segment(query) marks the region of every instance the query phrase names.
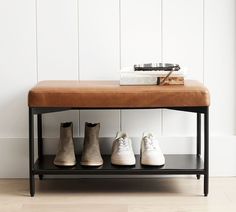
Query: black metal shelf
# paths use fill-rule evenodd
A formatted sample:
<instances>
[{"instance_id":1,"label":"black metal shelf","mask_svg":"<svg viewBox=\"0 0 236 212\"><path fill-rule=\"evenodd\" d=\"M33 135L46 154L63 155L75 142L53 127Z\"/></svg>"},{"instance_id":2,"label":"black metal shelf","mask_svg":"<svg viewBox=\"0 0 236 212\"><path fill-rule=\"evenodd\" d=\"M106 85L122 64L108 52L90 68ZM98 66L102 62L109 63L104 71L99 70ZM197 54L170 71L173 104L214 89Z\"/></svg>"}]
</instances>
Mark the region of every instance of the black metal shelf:
<instances>
[{"instance_id":1,"label":"black metal shelf","mask_svg":"<svg viewBox=\"0 0 236 212\"><path fill-rule=\"evenodd\" d=\"M197 179L200 179L200 175L204 175L204 181L203 185L204 191L204 195L207 196L209 187L209 120L209 110L208 106L192 106L188 107L157 107L160 109L168 109L196 113L196 154L191 154L165 155L166 161L165 165L161 167L142 166L140 163L140 159L139 155L136 155L136 165L131 167L123 166L115 166L111 164L110 155L103 155L104 163L101 167L85 167L79 165L80 157L82 156L78 155L77 158L78 164L75 166L70 168L54 166L53 162L55 155L44 155L43 149L43 129L42 131L43 122L42 115L49 113L61 111L83 109L126 109L124 108L101 108L97 107L83 108L69 108L61 107L63 108L51 107L47 108L39 107L29 107L29 169L30 195L34 197L35 191L35 175L39 175L42 180L44 175L109 175L171 175L169 174L178 175L196 175ZM37 141L38 151L38 159L35 163L34 131L35 133L34 117L37 116L37 133L38 137ZM201 120L202 114L204 117L204 129L201 125ZM140 107L139 109L152 109L150 108ZM201 158L202 155L204 157L204 162ZM201 138L203 138L203 148ZM204 149L203 155L201 149Z\"/></svg>"},{"instance_id":2,"label":"black metal shelf","mask_svg":"<svg viewBox=\"0 0 236 212\"><path fill-rule=\"evenodd\" d=\"M102 166L96 167L86 167L79 164L80 159L81 155L77 155L77 160L78 162L76 166L72 167L58 167L53 164L53 162L55 155L43 155L41 160L38 159L34 165L34 171L33 169L34 174L41 174L39 175L48 174L63 174L61 175L69 174L74 174L97 175L99 174L101 175L124 174L130 175L135 174L139 175L168 174L204 174L204 163L200 157L195 155L185 154L180 154L176 155L172 154L170 155L165 155L166 162L164 166L144 166L140 164L140 156L136 154L136 164L133 166L118 166L112 165L110 159L110 155L103 155L104 162Z\"/></svg>"}]
</instances>

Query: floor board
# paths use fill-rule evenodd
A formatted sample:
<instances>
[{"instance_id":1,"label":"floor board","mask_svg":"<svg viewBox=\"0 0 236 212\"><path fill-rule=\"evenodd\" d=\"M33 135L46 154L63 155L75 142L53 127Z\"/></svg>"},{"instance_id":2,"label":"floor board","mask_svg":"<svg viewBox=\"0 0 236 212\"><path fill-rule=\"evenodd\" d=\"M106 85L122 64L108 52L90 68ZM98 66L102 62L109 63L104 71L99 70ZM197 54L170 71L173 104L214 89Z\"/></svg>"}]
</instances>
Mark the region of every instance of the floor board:
<instances>
[{"instance_id":1,"label":"floor board","mask_svg":"<svg viewBox=\"0 0 236 212\"><path fill-rule=\"evenodd\" d=\"M165 178L161 177L156 179L99 179L69 179L65 180L57 179L46 179L42 181L36 181L36 194L34 198L29 197L28 186L28 180L22 179L4 179L0 180L0 212L7 212L9 211L14 212L34 212L41 211L46 212L50 211L65 212L85 212L89 211L104 212L142 212L161 211L170 212L200 212L211 211L217 212L219 211L236 212L236 177L220 178L210 178L210 192L208 197L203 197L203 179L197 181L195 177L189 177Z\"/></svg>"}]
</instances>

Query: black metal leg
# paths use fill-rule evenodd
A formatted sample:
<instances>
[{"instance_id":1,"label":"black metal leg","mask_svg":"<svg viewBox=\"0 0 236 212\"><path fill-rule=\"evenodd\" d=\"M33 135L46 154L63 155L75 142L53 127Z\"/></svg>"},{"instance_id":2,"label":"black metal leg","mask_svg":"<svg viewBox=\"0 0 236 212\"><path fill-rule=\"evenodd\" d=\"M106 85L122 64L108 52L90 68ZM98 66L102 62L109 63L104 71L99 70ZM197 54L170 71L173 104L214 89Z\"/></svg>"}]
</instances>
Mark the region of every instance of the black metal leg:
<instances>
[{"instance_id":1,"label":"black metal leg","mask_svg":"<svg viewBox=\"0 0 236 212\"><path fill-rule=\"evenodd\" d=\"M37 125L38 141L38 159L41 160L42 160L43 152L43 146L42 131L42 114L38 114L37 117ZM41 180L43 179L43 175L39 175L39 179Z\"/></svg>"},{"instance_id":2,"label":"black metal leg","mask_svg":"<svg viewBox=\"0 0 236 212\"><path fill-rule=\"evenodd\" d=\"M197 113L197 156L200 157L201 155L201 113ZM200 179L200 174L197 174L197 179Z\"/></svg>"},{"instance_id":3,"label":"black metal leg","mask_svg":"<svg viewBox=\"0 0 236 212\"><path fill-rule=\"evenodd\" d=\"M209 183L209 151L209 110L207 106L204 116L204 168L205 172L204 177L204 195L206 196L208 195Z\"/></svg>"},{"instance_id":4,"label":"black metal leg","mask_svg":"<svg viewBox=\"0 0 236 212\"><path fill-rule=\"evenodd\" d=\"M34 116L32 108L29 108L29 168L30 186L30 195L33 197L35 193L35 182L33 170L34 164Z\"/></svg>"}]
</instances>

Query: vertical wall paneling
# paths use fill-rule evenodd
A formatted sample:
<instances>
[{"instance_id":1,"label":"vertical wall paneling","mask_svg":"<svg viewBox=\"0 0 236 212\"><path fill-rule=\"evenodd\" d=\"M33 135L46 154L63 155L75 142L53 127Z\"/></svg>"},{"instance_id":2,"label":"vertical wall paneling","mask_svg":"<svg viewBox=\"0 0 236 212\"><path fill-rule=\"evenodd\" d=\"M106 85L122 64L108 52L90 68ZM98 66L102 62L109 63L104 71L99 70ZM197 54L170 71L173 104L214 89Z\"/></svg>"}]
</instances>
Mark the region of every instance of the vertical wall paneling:
<instances>
[{"instance_id":1,"label":"vertical wall paneling","mask_svg":"<svg viewBox=\"0 0 236 212\"><path fill-rule=\"evenodd\" d=\"M0 39L0 77L1 81L0 86L0 115L1 119L0 126L0 138L19 138L28 136L28 115L27 98L28 90L36 83L37 77L35 63L36 58L35 39L35 1L25 0L20 1L16 0L11 0L7 1L0 1L0 24L1 28ZM9 153L10 155L14 155L14 153Z\"/></svg>"},{"instance_id":2,"label":"vertical wall paneling","mask_svg":"<svg viewBox=\"0 0 236 212\"><path fill-rule=\"evenodd\" d=\"M203 82L203 0L165 0L163 3L163 61L166 62L177 63L186 70L186 78L198 80ZM164 110L163 115L163 135L186 135L195 133L196 115L188 113L184 114L182 112L170 111Z\"/></svg>"},{"instance_id":3,"label":"vertical wall paneling","mask_svg":"<svg viewBox=\"0 0 236 212\"><path fill-rule=\"evenodd\" d=\"M100 123L100 130L99 135L102 137L114 137L116 133L119 129L119 111L115 110L85 110L80 111L80 136L84 136L84 126L85 122L96 123Z\"/></svg>"},{"instance_id":4,"label":"vertical wall paneling","mask_svg":"<svg viewBox=\"0 0 236 212\"><path fill-rule=\"evenodd\" d=\"M132 66L136 63L141 63L148 62L157 61L161 60L161 0L121 0L121 66Z\"/></svg>"},{"instance_id":5,"label":"vertical wall paneling","mask_svg":"<svg viewBox=\"0 0 236 212\"><path fill-rule=\"evenodd\" d=\"M102 0L98 1L94 0L79 0L79 40L80 46L79 50L80 64L80 76L79 76L81 80L115 80L119 79L119 0Z\"/></svg>"},{"instance_id":6,"label":"vertical wall paneling","mask_svg":"<svg viewBox=\"0 0 236 212\"><path fill-rule=\"evenodd\" d=\"M236 50L236 0L205 0L205 78L205 83L208 87L211 95L210 120L211 133L217 135L235 135L236 131L236 98L235 94L236 88L236 56L235 58Z\"/></svg>"},{"instance_id":7,"label":"vertical wall paneling","mask_svg":"<svg viewBox=\"0 0 236 212\"><path fill-rule=\"evenodd\" d=\"M39 80L50 80L48 79L57 80L73 80L78 78L78 48L77 13L77 0L38 0L37 11L37 15L38 49L38 56Z\"/></svg>"},{"instance_id":8,"label":"vertical wall paneling","mask_svg":"<svg viewBox=\"0 0 236 212\"><path fill-rule=\"evenodd\" d=\"M139 63L161 61L161 0L121 0L121 67L130 66L134 65L135 63ZM161 114L160 110L138 110L132 111L124 110L121 117L122 123L122 130L123 130L132 136L137 136L141 137L143 131L151 131L160 136L161 130Z\"/></svg>"},{"instance_id":9,"label":"vertical wall paneling","mask_svg":"<svg viewBox=\"0 0 236 212\"><path fill-rule=\"evenodd\" d=\"M38 60L38 80L78 80L78 13L77 0L37 0L37 24ZM69 111L68 112L49 114L45 115L44 128L46 137L59 137L59 128L60 122L67 121L73 121L75 134L78 134L78 111Z\"/></svg>"},{"instance_id":10,"label":"vertical wall paneling","mask_svg":"<svg viewBox=\"0 0 236 212\"><path fill-rule=\"evenodd\" d=\"M27 98L28 90L39 80L119 80L119 67L131 66L135 63L158 61L178 63L187 70L187 77L204 82L209 89L211 95L210 118L211 151L210 166L210 174L214 176L235 176L236 124L236 81L236 0L230 0L20 0L1 0L0 5L0 97L0 167L2 167L0 178L13 177L28 177L28 115ZM101 111L95 110L81 111L81 117L77 111L70 111L44 115L44 125L45 149L47 154L54 154L57 148L56 143L59 132L60 122L73 121L75 136L79 135L79 116L80 118L80 135L84 136L84 121L101 123L100 137L113 137L119 128L128 133L133 139L135 153L139 153L140 139L143 131L153 131L160 139L160 144L165 153L190 153L195 152L195 132L196 116L186 113L163 110L163 117L160 110L124 110L120 114L118 110ZM106 154L110 152L112 138L101 139L101 148ZM221 150L223 157L218 157ZM81 144L77 150L81 151Z\"/></svg>"},{"instance_id":11,"label":"vertical wall paneling","mask_svg":"<svg viewBox=\"0 0 236 212\"><path fill-rule=\"evenodd\" d=\"M80 80L119 80L119 0L80 0L79 3L79 56L80 75L79 76ZM100 122L101 124L100 136L114 136L117 130L119 130L119 111L117 110L101 111L89 110L87 111L80 111L81 136L83 134L84 128L84 124L86 121L93 122Z\"/></svg>"}]
</instances>

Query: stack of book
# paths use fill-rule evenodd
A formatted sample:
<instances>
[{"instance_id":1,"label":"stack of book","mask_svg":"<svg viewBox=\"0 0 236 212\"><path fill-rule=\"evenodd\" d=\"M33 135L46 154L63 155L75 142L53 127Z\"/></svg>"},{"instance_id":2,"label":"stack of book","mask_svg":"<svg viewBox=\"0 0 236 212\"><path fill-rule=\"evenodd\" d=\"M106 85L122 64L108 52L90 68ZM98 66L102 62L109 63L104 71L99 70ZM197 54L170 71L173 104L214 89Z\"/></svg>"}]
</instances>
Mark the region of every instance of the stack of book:
<instances>
[{"instance_id":1,"label":"stack of book","mask_svg":"<svg viewBox=\"0 0 236 212\"><path fill-rule=\"evenodd\" d=\"M184 71L176 64L171 64L152 63L148 64L135 65L132 67L128 67L121 69L120 74L120 85L183 85L184 83Z\"/></svg>"}]
</instances>

